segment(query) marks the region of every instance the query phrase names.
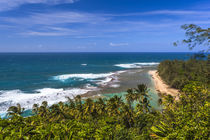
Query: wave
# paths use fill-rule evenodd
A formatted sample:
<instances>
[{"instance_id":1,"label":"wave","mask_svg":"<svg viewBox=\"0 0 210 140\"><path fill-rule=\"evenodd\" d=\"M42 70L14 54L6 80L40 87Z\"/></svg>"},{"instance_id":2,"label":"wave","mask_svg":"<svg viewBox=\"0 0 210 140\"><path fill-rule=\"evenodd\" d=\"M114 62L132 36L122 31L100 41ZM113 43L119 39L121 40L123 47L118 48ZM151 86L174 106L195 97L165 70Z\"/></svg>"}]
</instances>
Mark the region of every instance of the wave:
<instances>
[{"instance_id":1,"label":"wave","mask_svg":"<svg viewBox=\"0 0 210 140\"><path fill-rule=\"evenodd\" d=\"M16 106L17 103L20 103L22 107L23 107L27 110L32 108L33 104L37 103L40 104L44 101L47 101L49 105L51 105L57 103L61 101L66 101L66 96L73 98L74 96L87 93L87 92L91 90L77 88L69 89L62 89L46 88L42 88L44 89L39 89L34 91L34 93L27 93L20 90L4 90L0 91L0 115L4 114L10 106Z\"/></svg>"},{"instance_id":2,"label":"wave","mask_svg":"<svg viewBox=\"0 0 210 140\"><path fill-rule=\"evenodd\" d=\"M108 77L103 80L98 80L101 82L97 82L98 85L105 86L106 85L115 79L117 78L115 77Z\"/></svg>"},{"instance_id":3,"label":"wave","mask_svg":"<svg viewBox=\"0 0 210 140\"><path fill-rule=\"evenodd\" d=\"M110 83L113 83L118 82L118 75L127 71L117 71L115 72L105 73L95 74L91 73L87 74L69 74L54 76L53 78L54 80L58 80L64 82L71 80L72 81L82 81L87 80L85 81L89 84L91 83L96 84L100 86L105 86Z\"/></svg>"},{"instance_id":4,"label":"wave","mask_svg":"<svg viewBox=\"0 0 210 140\"><path fill-rule=\"evenodd\" d=\"M69 74L54 76L53 78L54 80L58 80L63 81L73 78L88 79L97 79L107 77L112 75L115 73L106 73L96 74L90 73L88 74Z\"/></svg>"},{"instance_id":5,"label":"wave","mask_svg":"<svg viewBox=\"0 0 210 140\"><path fill-rule=\"evenodd\" d=\"M144 66L150 66L157 65L160 63L154 62L149 62L147 63L137 63L123 64L117 64L113 66L115 66L125 68L142 68Z\"/></svg>"},{"instance_id":6,"label":"wave","mask_svg":"<svg viewBox=\"0 0 210 140\"><path fill-rule=\"evenodd\" d=\"M115 84L113 83L118 83L119 82L118 75L121 75L119 74L123 73L127 71L118 71L116 72L112 75L108 77L107 77L103 80L102 80L96 84L99 84L97 85L105 86L109 84L109 87L113 87L116 88L116 86L112 86Z\"/></svg>"},{"instance_id":7,"label":"wave","mask_svg":"<svg viewBox=\"0 0 210 140\"><path fill-rule=\"evenodd\" d=\"M73 78L73 80L78 80L87 79L92 83L96 83L94 84L86 83L84 87L82 88L73 88L65 89L61 88L57 89L53 88L46 88L34 90L33 92L25 92L21 90L0 90L0 117L4 117L7 110L10 106L16 106L17 103L20 103L22 107L26 109L27 110L32 108L33 104L38 104L40 105L43 101L47 101L49 105L51 105L57 103L61 101L65 102L66 100L66 96L72 98L77 95L85 94L89 91L93 91L100 90L100 88L106 86L106 85L111 86L115 87L113 88L119 87L119 85L113 85L114 84L118 82L118 75L127 71L119 71L111 73L91 74L93 73L87 74L70 74L54 76L53 79L55 80L59 80L64 81Z\"/></svg>"},{"instance_id":8,"label":"wave","mask_svg":"<svg viewBox=\"0 0 210 140\"><path fill-rule=\"evenodd\" d=\"M83 66L87 66L87 64L80 64Z\"/></svg>"},{"instance_id":9,"label":"wave","mask_svg":"<svg viewBox=\"0 0 210 140\"><path fill-rule=\"evenodd\" d=\"M113 84L111 85L110 86L110 87L115 88L117 88L121 86L118 84Z\"/></svg>"}]
</instances>

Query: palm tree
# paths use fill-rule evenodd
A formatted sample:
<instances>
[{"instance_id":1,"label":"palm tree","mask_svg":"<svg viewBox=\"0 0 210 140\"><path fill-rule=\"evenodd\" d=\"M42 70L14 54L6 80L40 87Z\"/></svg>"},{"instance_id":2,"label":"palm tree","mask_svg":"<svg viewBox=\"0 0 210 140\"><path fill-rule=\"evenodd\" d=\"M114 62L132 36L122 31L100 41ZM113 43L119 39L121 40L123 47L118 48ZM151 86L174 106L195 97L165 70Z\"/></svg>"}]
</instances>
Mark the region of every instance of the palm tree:
<instances>
[{"instance_id":1,"label":"palm tree","mask_svg":"<svg viewBox=\"0 0 210 140\"><path fill-rule=\"evenodd\" d=\"M82 102L81 97L82 96L78 95L73 99L75 99L76 105L78 108L82 109Z\"/></svg>"},{"instance_id":2,"label":"palm tree","mask_svg":"<svg viewBox=\"0 0 210 140\"><path fill-rule=\"evenodd\" d=\"M84 106L85 109L84 112L85 115L90 115L92 111L93 105L93 100L89 98L87 99L86 100Z\"/></svg>"},{"instance_id":3,"label":"palm tree","mask_svg":"<svg viewBox=\"0 0 210 140\"><path fill-rule=\"evenodd\" d=\"M73 99L75 99L76 105L76 117L81 119L83 116L83 107L81 97L82 96L78 95Z\"/></svg>"},{"instance_id":4,"label":"palm tree","mask_svg":"<svg viewBox=\"0 0 210 140\"><path fill-rule=\"evenodd\" d=\"M122 99L120 98L122 97L119 97L115 95L115 96L109 99L107 103L107 111L110 116L116 116L120 114L120 108L119 110L120 107L123 103Z\"/></svg>"},{"instance_id":5,"label":"palm tree","mask_svg":"<svg viewBox=\"0 0 210 140\"><path fill-rule=\"evenodd\" d=\"M48 108L48 104L47 101L43 101L41 106L39 107L38 112L40 116L47 116L47 115L49 112L47 106Z\"/></svg>"},{"instance_id":6,"label":"palm tree","mask_svg":"<svg viewBox=\"0 0 210 140\"><path fill-rule=\"evenodd\" d=\"M135 94L133 93L133 89L128 89L127 92L126 97L125 97L130 109L130 110L134 110L132 108L132 104L134 100L135 96L134 98Z\"/></svg>"},{"instance_id":7,"label":"palm tree","mask_svg":"<svg viewBox=\"0 0 210 140\"><path fill-rule=\"evenodd\" d=\"M9 107L10 108L6 111L9 112L7 114L8 116L21 115L24 111L25 109L20 107L22 106L18 103L17 106L13 106Z\"/></svg>"},{"instance_id":8,"label":"palm tree","mask_svg":"<svg viewBox=\"0 0 210 140\"><path fill-rule=\"evenodd\" d=\"M133 126L134 122L134 117L132 111L129 107L128 105L124 104L122 106L122 114L121 112L123 121L127 128L131 128Z\"/></svg>"},{"instance_id":9,"label":"palm tree","mask_svg":"<svg viewBox=\"0 0 210 140\"><path fill-rule=\"evenodd\" d=\"M136 87L138 88L135 88L136 95L136 99L140 100L138 101L143 101L143 97L148 97L148 90L146 85L145 84L141 84Z\"/></svg>"},{"instance_id":10,"label":"palm tree","mask_svg":"<svg viewBox=\"0 0 210 140\"><path fill-rule=\"evenodd\" d=\"M47 108L48 106L48 105L47 101L43 101L42 104L43 107Z\"/></svg>"},{"instance_id":11,"label":"palm tree","mask_svg":"<svg viewBox=\"0 0 210 140\"><path fill-rule=\"evenodd\" d=\"M136 94L136 95L135 99L139 101L139 102L142 106L143 107L143 111L148 112L149 112L149 110L151 106L150 106L148 98L149 98L147 86L145 84L141 84L136 87L138 88L135 88Z\"/></svg>"},{"instance_id":12,"label":"palm tree","mask_svg":"<svg viewBox=\"0 0 210 140\"><path fill-rule=\"evenodd\" d=\"M151 107L149 103L149 101L145 96L143 99L143 108L145 112L149 112L150 111L150 107Z\"/></svg>"},{"instance_id":13,"label":"palm tree","mask_svg":"<svg viewBox=\"0 0 210 140\"><path fill-rule=\"evenodd\" d=\"M95 103L95 108L97 112L99 115L100 116L106 117L105 116L104 114L106 114L106 106L105 99L99 98Z\"/></svg>"},{"instance_id":14,"label":"palm tree","mask_svg":"<svg viewBox=\"0 0 210 140\"><path fill-rule=\"evenodd\" d=\"M136 109L137 113L136 114L138 115L142 113L143 111L143 105L138 103L136 106Z\"/></svg>"},{"instance_id":15,"label":"palm tree","mask_svg":"<svg viewBox=\"0 0 210 140\"><path fill-rule=\"evenodd\" d=\"M141 84L137 85L136 91L140 93L145 93L147 90L147 86L144 84Z\"/></svg>"},{"instance_id":16,"label":"palm tree","mask_svg":"<svg viewBox=\"0 0 210 140\"><path fill-rule=\"evenodd\" d=\"M70 97L66 97L68 101L67 102L69 105L70 109L74 109L75 107L75 103Z\"/></svg>"},{"instance_id":17,"label":"palm tree","mask_svg":"<svg viewBox=\"0 0 210 140\"><path fill-rule=\"evenodd\" d=\"M50 112L51 110L50 114L52 119L49 121L60 121L63 120L61 121L71 118L69 114L67 112L66 107L63 102L59 102L58 104L55 104L50 107Z\"/></svg>"},{"instance_id":18,"label":"palm tree","mask_svg":"<svg viewBox=\"0 0 210 140\"><path fill-rule=\"evenodd\" d=\"M39 105L38 104L34 104L32 109L32 113L37 114L38 114Z\"/></svg>"}]
</instances>

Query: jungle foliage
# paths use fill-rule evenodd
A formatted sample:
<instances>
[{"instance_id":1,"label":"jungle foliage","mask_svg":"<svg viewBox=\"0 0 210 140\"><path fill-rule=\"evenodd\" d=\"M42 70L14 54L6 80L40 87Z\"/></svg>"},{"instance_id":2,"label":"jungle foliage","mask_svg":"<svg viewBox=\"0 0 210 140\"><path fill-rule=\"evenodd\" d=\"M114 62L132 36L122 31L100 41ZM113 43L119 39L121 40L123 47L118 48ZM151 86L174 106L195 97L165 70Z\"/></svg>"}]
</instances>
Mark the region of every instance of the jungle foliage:
<instances>
[{"instance_id":1,"label":"jungle foliage","mask_svg":"<svg viewBox=\"0 0 210 140\"><path fill-rule=\"evenodd\" d=\"M180 89L184 88L185 85L190 83L190 81L198 81L207 86L209 86L210 82L210 55L208 59L209 60L205 60L191 59L187 61L177 60L170 61L172 60L166 60L161 62L158 67L158 72L162 79L169 85L174 88Z\"/></svg>"},{"instance_id":2,"label":"jungle foliage","mask_svg":"<svg viewBox=\"0 0 210 140\"><path fill-rule=\"evenodd\" d=\"M0 140L9 140L13 139L24 140L38 140L53 139L57 140L84 139L109 139L120 140L163 139L208 139L210 134L209 129L209 118L210 110L209 97L210 93L205 86L197 82L193 82L185 86L181 95L180 93L179 101L174 100L174 97L168 95L158 101L164 110L159 111L152 109L150 105L147 86L143 84L140 85L136 88L128 90L126 96L126 102L122 101L121 97L115 96L109 99L103 99L101 98L94 100L87 98L83 104L82 99L79 95L73 99L67 98L67 103L60 102L49 107L45 100L41 105L34 104L33 109L33 116L27 117L22 117L21 114L23 110L19 104L8 109L8 115L11 117L7 119L0 119ZM137 104L134 108L133 101L137 102Z\"/></svg>"}]
</instances>

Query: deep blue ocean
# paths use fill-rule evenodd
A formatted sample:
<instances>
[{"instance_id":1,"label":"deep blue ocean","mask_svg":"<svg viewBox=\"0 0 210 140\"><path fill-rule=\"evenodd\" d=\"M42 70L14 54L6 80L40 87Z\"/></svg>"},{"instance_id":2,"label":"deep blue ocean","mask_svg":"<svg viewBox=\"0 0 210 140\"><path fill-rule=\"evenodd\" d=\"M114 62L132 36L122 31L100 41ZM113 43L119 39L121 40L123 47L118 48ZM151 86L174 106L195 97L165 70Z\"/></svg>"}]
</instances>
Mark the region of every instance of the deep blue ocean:
<instances>
[{"instance_id":1,"label":"deep blue ocean","mask_svg":"<svg viewBox=\"0 0 210 140\"><path fill-rule=\"evenodd\" d=\"M21 105L27 109L31 107L33 103L41 103L41 101L46 100L51 104L64 100L66 94L74 96L74 95L86 93L89 90L94 88L103 83L103 84L109 81L109 77L115 73L121 71L134 68L142 68L145 66L157 65L160 61L168 59L170 60L177 59L181 60L185 60L189 58L191 54L189 53L0 53L0 114L5 112L9 106L14 105L17 103L21 103Z\"/></svg>"}]
</instances>

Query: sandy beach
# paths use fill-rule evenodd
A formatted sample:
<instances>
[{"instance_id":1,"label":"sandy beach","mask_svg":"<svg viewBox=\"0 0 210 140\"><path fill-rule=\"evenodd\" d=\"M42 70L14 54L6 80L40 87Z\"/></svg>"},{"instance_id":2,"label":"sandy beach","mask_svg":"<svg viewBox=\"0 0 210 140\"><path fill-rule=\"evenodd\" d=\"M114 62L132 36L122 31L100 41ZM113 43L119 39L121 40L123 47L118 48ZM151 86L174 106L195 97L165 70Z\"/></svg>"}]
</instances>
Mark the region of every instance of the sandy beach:
<instances>
[{"instance_id":1,"label":"sandy beach","mask_svg":"<svg viewBox=\"0 0 210 140\"><path fill-rule=\"evenodd\" d=\"M157 70L151 70L147 72L150 74L148 75L151 75L153 80L154 80L155 87L156 91L162 93L169 94L176 97L175 99L176 99L177 101L178 97L179 90L172 88L166 84L165 83L158 74Z\"/></svg>"}]
</instances>

